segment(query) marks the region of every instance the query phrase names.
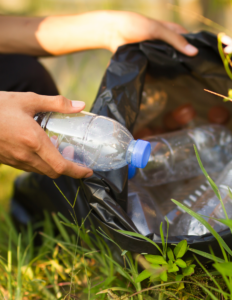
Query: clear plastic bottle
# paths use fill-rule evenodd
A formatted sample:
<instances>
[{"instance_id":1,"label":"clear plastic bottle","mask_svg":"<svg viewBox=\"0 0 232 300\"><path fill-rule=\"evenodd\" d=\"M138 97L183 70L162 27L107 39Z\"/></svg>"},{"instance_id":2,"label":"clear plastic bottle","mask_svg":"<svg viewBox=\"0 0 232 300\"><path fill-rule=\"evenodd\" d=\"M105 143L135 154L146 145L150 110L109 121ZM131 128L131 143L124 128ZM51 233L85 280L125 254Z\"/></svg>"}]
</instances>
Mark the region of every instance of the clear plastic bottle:
<instances>
[{"instance_id":1,"label":"clear plastic bottle","mask_svg":"<svg viewBox=\"0 0 232 300\"><path fill-rule=\"evenodd\" d=\"M226 229L226 225L214 220L209 218L210 217L218 219L225 219L226 217L220 202L210 186L209 185L205 191L197 200L191 207L191 210L200 214L204 216L204 217L215 230L219 232ZM170 236L183 235L194 235L199 236L205 234L209 232L207 228L203 225L196 219L192 217L188 214L182 211L179 215L170 227ZM232 200L229 195L228 188L232 189L232 161L230 161L224 170L220 174L215 182L220 191L221 197L225 207L226 212L230 220L232 217Z\"/></svg>"},{"instance_id":2,"label":"clear plastic bottle","mask_svg":"<svg viewBox=\"0 0 232 300\"><path fill-rule=\"evenodd\" d=\"M232 133L226 128L219 125L207 125L192 129L188 129L153 137L146 138L151 144L152 151L148 163L144 169L137 169L136 174L132 180L137 182L138 184L150 186L159 185L178 180L190 178L202 174L202 172L197 161L193 145L195 144L197 148L203 164L206 170L210 173L220 171L232 158Z\"/></svg>"},{"instance_id":3,"label":"clear plastic bottle","mask_svg":"<svg viewBox=\"0 0 232 300\"><path fill-rule=\"evenodd\" d=\"M164 233L166 233L165 224L165 216L168 220L169 224L169 236L176 228L176 223L180 220L180 216L184 214L184 211L173 203L170 199L175 199L190 208L194 207L194 205L203 194L209 187L209 185L204 175L200 175L187 180L183 180L153 187L141 187L129 179L128 186L127 213L132 220L139 231L147 234L159 234L160 223L164 221ZM213 180L218 177L219 172L217 173L211 173L210 175ZM129 175L131 174L133 169L130 169Z\"/></svg>"},{"instance_id":4,"label":"clear plastic bottle","mask_svg":"<svg viewBox=\"0 0 232 300\"><path fill-rule=\"evenodd\" d=\"M149 142L138 140L136 141L127 129L119 123L111 119L106 117L84 112L80 113L74 114L48 113L41 113L36 116L35 119L45 131L53 143L58 149L64 158L73 161L78 164L99 171L107 171L120 168L130 163L135 166L141 168L145 167L150 155L151 147Z\"/></svg>"}]
</instances>

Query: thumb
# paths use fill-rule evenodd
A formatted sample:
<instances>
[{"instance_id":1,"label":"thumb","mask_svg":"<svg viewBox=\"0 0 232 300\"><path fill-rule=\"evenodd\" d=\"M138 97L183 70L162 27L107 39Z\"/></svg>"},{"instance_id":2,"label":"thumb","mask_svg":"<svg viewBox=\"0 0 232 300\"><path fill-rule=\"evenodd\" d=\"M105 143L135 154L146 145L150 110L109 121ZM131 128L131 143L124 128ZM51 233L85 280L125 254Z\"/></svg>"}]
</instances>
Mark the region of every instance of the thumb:
<instances>
[{"instance_id":1,"label":"thumb","mask_svg":"<svg viewBox=\"0 0 232 300\"><path fill-rule=\"evenodd\" d=\"M173 31L162 25L161 25L159 29L159 34L158 38L159 38L171 45L177 50L188 56L194 56L198 53L198 49L189 43L184 37L177 33Z\"/></svg>"},{"instance_id":2,"label":"thumb","mask_svg":"<svg viewBox=\"0 0 232 300\"><path fill-rule=\"evenodd\" d=\"M27 106L30 111L33 115L39 112L50 112L48 111L64 113L66 114L75 113L82 111L85 107L85 103L82 101L72 101L60 95L56 96L45 96L32 93L28 93L28 97L29 97Z\"/></svg>"}]
</instances>

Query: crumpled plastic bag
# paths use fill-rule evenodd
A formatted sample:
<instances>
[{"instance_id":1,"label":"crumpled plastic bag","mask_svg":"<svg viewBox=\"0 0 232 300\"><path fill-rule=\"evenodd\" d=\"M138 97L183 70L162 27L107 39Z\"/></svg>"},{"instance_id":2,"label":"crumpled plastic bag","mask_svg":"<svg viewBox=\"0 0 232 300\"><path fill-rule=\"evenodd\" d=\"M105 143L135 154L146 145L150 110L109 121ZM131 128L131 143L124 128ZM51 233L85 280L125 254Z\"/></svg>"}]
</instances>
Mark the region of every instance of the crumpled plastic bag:
<instances>
[{"instance_id":1,"label":"crumpled plastic bag","mask_svg":"<svg viewBox=\"0 0 232 300\"><path fill-rule=\"evenodd\" d=\"M186 34L185 36L188 41L199 49L199 54L194 57L188 57L180 53L171 46L161 41L149 41L121 46L113 56L103 78L96 98L91 111L97 114L107 116L116 120L133 132L140 109L141 99L144 83L148 75L153 81L158 90L165 94L168 107L172 108L172 103L193 103L198 106L200 114L205 115L210 105L221 104L222 100L216 96L205 92L204 88L227 96L228 89L232 87L232 83L225 71L217 47L217 40L216 36L207 32L200 32L196 34ZM118 229L140 233L142 230L137 229L127 214L128 184L127 174L128 167L108 172L95 172L91 178L78 180L63 176L54 181L72 204L78 188L81 187L77 198L75 210L79 224L88 214L96 227L100 227L123 249L139 253L145 253L156 254L158 250L151 243L138 238L119 233ZM43 210L60 212L70 219L70 207L50 178L32 173L26 173L16 180L13 201L24 207L30 216L42 215ZM216 255L220 250L217 242L211 234L206 234L202 236L179 236L168 238L168 244L177 243L182 239L186 239L191 248L207 251L209 244L213 248ZM232 248L231 232L227 229L219 234ZM159 245L162 245L158 227L149 237ZM232 104L224 103L227 108L232 112Z\"/></svg>"}]
</instances>

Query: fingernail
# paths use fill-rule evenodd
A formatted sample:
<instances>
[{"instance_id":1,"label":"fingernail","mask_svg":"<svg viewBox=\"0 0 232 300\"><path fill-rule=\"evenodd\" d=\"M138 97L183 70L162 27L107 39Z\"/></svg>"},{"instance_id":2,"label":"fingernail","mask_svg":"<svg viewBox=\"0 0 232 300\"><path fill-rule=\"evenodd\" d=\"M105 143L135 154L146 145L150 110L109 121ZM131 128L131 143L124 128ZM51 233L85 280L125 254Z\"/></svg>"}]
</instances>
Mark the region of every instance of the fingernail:
<instances>
[{"instance_id":1,"label":"fingernail","mask_svg":"<svg viewBox=\"0 0 232 300\"><path fill-rule=\"evenodd\" d=\"M72 107L78 108L81 107L81 109L84 105L85 107L85 102L81 101L77 101L73 100L75 101L71 100L72 104Z\"/></svg>"},{"instance_id":2,"label":"fingernail","mask_svg":"<svg viewBox=\"0 0 232 300\"><path fill-rule=\"evenodd\" d=\"M87 173L84 177L85 178L91 177L93 173L91 172Z\"/></svg>"},{"instance_id":3,"label":"fingernail","mask_svg":"<svg viewBox=\"0 0 232 300\"><path fill-rule=\"evenodd\" d=\"M191 55L197 54L198 53L198 49L190 44L187 44L185 47L186 53L190 54Z\"/></svg>"}]
</instances>

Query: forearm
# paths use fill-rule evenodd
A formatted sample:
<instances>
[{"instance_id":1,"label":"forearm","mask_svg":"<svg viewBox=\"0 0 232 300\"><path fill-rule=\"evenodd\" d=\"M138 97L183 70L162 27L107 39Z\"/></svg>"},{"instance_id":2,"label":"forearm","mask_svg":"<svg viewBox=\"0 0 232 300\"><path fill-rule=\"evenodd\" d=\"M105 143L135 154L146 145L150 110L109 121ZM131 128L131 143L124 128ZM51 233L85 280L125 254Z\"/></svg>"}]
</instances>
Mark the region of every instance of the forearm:
<instances>
[{"instance_id":1,"label":"forearm","mask_svg":"<svg viewBox=\"0 0 232 300\"><path fill-rule=\"evenodd\" d=\"M104 48L109 49L109 42L112 38L114 23L114 12L102 11L97 11L78 15L62 16L53 16L44 18L24 17L10 17L0 16L0 53L20 53L38 56L51 55L60 55L78 51L100 48Z\"/></svg>"},{"instance_id":2,"label":"forearm","mask_svg":"<svg viewBox=\"0 0 232 300\"><path fill-rule=\"evenodd\" d=\"M179 34L187 32L184 28L177 24L153 20L133 12L113 11L96 11L78 15L62 16L52 16L44 18L12 17L0 16L0 53L20 53L37 56L52 55L61 55L73 52L92 49L102 48L115 52L119 46L129 43L135 43L147 40L159 39L168 43L181 52L187 55L192 56L197 54L197 49L188 44L187 40Z\"/></svg>"}]
</instances>

